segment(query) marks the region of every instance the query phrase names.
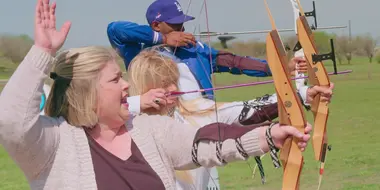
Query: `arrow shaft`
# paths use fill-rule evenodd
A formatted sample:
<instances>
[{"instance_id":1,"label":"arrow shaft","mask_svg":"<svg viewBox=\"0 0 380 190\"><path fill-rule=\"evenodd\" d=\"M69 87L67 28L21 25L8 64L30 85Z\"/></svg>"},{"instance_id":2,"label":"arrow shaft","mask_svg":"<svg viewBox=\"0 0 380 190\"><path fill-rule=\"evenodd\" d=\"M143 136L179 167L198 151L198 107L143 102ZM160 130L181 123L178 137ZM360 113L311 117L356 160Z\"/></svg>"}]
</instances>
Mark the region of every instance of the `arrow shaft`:
<instances>
[{"instance_id":1,"label":"arrow shaft","mask_svg":"<svg viewBox=\"0 0 380 190\"><path fill-rule=\"evenodd\" d=\"M195 36L214 36L231 35L249 34L253 34L266 33L270 32L272 30L253 30L255 31L250 31L232 32L209 32L197 34L192 34ZM318 27L317 30L335 29L346 28L348 27L346 26L329 26L327 27ZM295 31L295 29L279 29L278 32L288 32Z\"/></svg>"},{"instance_id":2,"label":"arrow shaft","mask_svg":"<svg viewBox=\"0 0 380 190\"><path fill-rule=\"evenodd\" d=\"M208 88L204 89L187 91L184 92L180 91L171 92L167 95L170 96L179 96L185 94L193 93L210 91L226 89L237 88L243 87L260 85L265 84L273 83L275 81L273 80L266 80L268 81L264 81L248 83L232 85L225 86L212 88ZM336 72L331 72L327 74L329 75L337 75L350 73L353 71L351 70L344 70L346 71L342 71L335 73ZM308 78L308 76L303 76L301 77L294 77L290 79L293 80Z\"/></svg>"}]
</instances>

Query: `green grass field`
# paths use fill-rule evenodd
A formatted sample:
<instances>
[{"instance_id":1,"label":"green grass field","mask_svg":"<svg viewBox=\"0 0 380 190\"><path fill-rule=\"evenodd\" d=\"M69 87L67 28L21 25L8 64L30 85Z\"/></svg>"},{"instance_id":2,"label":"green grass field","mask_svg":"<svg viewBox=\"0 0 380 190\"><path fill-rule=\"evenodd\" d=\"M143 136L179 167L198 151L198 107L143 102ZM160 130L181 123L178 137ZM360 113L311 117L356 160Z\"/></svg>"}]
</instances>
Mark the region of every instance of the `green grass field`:
<instances>
[{"instance_id":1,"label":"green grass field","mask_svg":"<svg viewBox=\"0 0 380 190\"><path fill-rule=\"evenodd\" d=\"M379 116L380 110L380 100L377 93L380 92L380 64L372 63L370 69L366 59L357 59L350 65L339 66L339 70L352 69L353 73L347 75L331 76L331 80L335 83L334 97L330 106L330 115L328 123L328 130L329 140L332 145L332 151L328 152L325 169L325 173L321 189L326 190L376 190L380 189L380 153L376 147L380 147L380 140L379 142L380 130L376 128L380 125L380 121L375 118ZM265 156L263 160L267 178L267 182L264 186L260 182L260 176L258 172L253 180L252 175L247 163L243 162L232 163L225 167L219 169L222 189L235 189L242 190L247 189L264 190L281 189L282 175L282 169L275 169L272 164L269 156ZM22 173L8 156L4 149L0 147L0 190L16 190L27 189L27 183ZM273 83L261 86L240 88L220 91L216 94L217 101L229 101L250 99L268 93L274 93ZM304 154L305 159L305 163L301 179L301 189L317 189L318 181L318 163L313 158L312 146L310 144L307 150ZM239 83L258 80L259 79L242 76L232 76L228 74L217 74L216 83L225 85L235 83ZM255 163L253 159L248 161L253 167ZM308 120L312 121L311 113L308 113ZM369 79L368 74L369 69L371 72L371 79ZM269 78L260 78L260 81L271 79ZM327 66L328 70L331 71L331 67Z\"/></svg>"}]
</instances>

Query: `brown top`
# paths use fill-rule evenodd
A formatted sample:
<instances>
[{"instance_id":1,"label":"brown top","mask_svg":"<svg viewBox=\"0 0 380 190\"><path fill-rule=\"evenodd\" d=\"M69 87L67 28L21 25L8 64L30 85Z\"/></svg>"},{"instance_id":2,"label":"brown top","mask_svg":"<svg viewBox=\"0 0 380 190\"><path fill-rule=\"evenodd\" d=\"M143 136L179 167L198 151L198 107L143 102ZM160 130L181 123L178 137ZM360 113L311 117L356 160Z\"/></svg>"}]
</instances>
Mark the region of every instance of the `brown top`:
<instances>
[{"instance_id":1,"label":"brown top","mask_svg":"<svg viewBox=\"0 0 380 190\"><path fill-rule=\"evenodd\" d=\"M131 146L131 150L132 154L127 160L123 160L115 156L109 152L101 146L86 132L87 137L89 141L91 155L92 157L97 186L98 190L126 190L147 189L164 190L165 188L160 178L159 177L146 161L138 148L132 138Z\"/></svg>"}]
</instances>

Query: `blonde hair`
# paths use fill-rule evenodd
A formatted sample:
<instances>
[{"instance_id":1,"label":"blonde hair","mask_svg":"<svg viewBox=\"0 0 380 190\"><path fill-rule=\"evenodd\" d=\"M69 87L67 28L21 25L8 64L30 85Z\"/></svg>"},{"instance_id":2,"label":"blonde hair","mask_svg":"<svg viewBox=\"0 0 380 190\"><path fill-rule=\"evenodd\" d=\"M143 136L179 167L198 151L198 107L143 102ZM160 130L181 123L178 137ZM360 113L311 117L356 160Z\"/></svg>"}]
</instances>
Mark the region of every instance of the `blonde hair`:
<instances>
[{"instance_id":1,"label":"blonde hair","mask_svg":"<svg viewBox=\"0 0 380 190\"><path fill-rule=\"evenodd\" d=\"M179 71L174 61L168 57L162 55L157 52L157 47L153 47L155 48L150 48L139 53L131 62L128 68L128 81L130 85L129 90L129 95L132 96L141 95L147 92L152 89L161 88L166 88L173 84L178 87ZM151 114L148 110L145 110L146 113ZM165 110L161 110L161 112L165 112Z\"/></svg>"},{"instance_id":2,"label":"blonde hair","mask_svg":"<svg viewBox=\"0 0 380 190\"><path fill-rule=\"evenodd\" d=\"M132 96L141 95L147 92L152 89L159 88L165 88L174 83L178 89L178 81L180 76L178 68L176 63L171 57L164 55L159 52L159 48L161 48L164 46L154 46L143 51L138 54L131 62L128 69L128 81L130 85L129 90L129 94ZM211 111L215 111L214 107L206 110L199 110L195 104L196 101L185 101L180 97L177 106L179 111L182 115L203 114L207 114Z\"/></svg>"},{"instance_id":3,"label":"blonde hair","mask_svg":"<svg viewBox=\"0 0 380 190\"><path fill-rule=\"evenodd\" d=\"M160 55L159 53L152 49L148 49L150 50L145 50L138 54L131 62L128 68L128 82L130 83L129 92L131 96L137 95L141 95L147 92L151 89L160 88L165 88L172 84L178 86L179 71L176 65L173 60L168 57Z\"/></svg>"},{"instance_id":4,"label":"blonde hair","mask_svg":"<svg viewBox=\"0 0 380 190\"><path fill-rule=\"evenodd\" d=\"M52 85L50 94L47 100L47 104L45 110L46 115L53 117L64 117L69 124L80 127L93 127L99 121L95 111L97 100L97 93L96 91L98 83L99 73L104 67L106 63L114 59L115 57L111 50L104 47L90 46L89 47L75 48L64 51L58 54L51 75L54 80Z\"/></svg>"}]
</instances>

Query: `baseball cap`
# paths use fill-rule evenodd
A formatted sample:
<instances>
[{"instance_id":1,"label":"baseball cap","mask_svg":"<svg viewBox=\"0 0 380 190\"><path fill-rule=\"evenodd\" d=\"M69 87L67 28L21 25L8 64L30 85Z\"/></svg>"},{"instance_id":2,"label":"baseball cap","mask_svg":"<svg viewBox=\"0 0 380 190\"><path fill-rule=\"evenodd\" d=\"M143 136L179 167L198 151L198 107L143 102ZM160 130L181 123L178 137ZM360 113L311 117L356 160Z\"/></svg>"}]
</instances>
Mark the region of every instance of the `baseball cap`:
<instances>
[{"instance_id":1,"label":"baseball cap","mask_svg":"<svg viewBox=\"0 0 380 190\"><path fill-rule=\"evenodd\" d=\"M146 17L149 24L152 24L153 21L161 22L165 22L171 24L179 24L195 19L194 17L187 15L184 14L182 9L178 1L174 0L155 0L148 8L146 13Z\"/></svg>"}]
</instances>

